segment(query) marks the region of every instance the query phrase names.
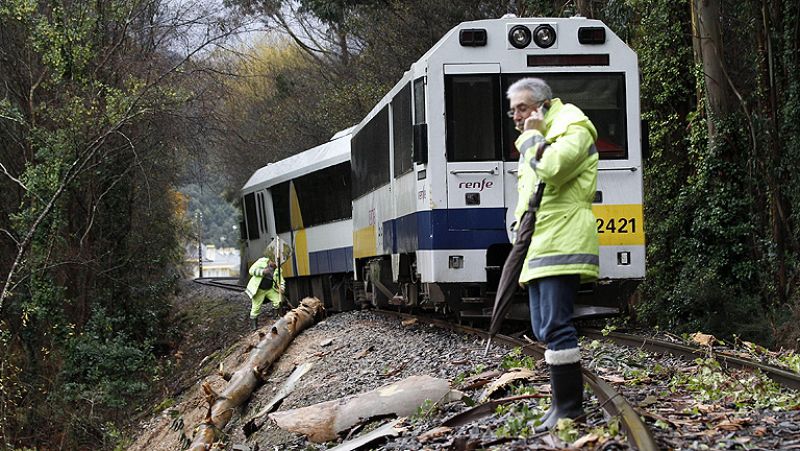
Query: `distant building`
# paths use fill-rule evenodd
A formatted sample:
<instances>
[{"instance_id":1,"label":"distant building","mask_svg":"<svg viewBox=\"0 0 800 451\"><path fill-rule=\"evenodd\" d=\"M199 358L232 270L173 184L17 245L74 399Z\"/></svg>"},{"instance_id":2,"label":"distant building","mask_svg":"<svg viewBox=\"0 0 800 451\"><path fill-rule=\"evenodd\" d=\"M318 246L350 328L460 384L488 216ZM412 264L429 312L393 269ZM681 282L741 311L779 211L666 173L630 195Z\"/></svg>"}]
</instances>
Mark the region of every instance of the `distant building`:
<instances>
[{"instance_id":1,"label":"distant building","mask_svg":"<svg viewBox=\"0 0 800 451\"><path fill-rule=\"evenodd\" d=\"M202 245L202 261L203 277L239 277L240 257L239 249L228 247L217 249L215 245L211 244ZM185 273L192 278L200 277L198 259L198 250L196 244L187 244L185 247Z\"/></svg>"}]
</instances>

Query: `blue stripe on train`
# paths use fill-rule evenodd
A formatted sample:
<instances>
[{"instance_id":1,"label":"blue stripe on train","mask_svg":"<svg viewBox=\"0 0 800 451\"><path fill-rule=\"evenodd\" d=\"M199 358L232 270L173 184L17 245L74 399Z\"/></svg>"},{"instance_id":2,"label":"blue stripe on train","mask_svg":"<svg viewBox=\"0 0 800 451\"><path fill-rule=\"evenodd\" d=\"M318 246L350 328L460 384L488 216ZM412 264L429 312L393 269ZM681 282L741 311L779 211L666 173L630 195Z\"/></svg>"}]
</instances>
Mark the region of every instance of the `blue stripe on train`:
<instances>
[{"instance_id":1,"label":"blue stripe on train","mask_svg":"<svg viewBox=\"0 0 800 451\"><path fill-rule=\"evenodd\" d=\"M311 275L332 273L353 272L353 247L344 247L340 248L313 252L309 252L309 269Z\"/></svg>"},{"instance_id":2,"label":"blue stripe on train","mask_svg":"<svg viewBox=\"0 0 800 451\"><path fill-rule=\"evenodd\" d=\"M509 242L505 228L506 208L469 208L465 209L434 210L417 212L383 223L383 244L385 249L391 248L394 253L407 253L419 250L454 249L485 249L493 244Z\"/></svg>"},{"instance_id":3,"label":"blue stripe on train","mask_svg":"<svg viewBox=\"0 0 800 451\"><path fill-rule=\"evenodd\" d=\"M385 249L392 249L394 253L408 253L421 250L468 249L485 249L494 244L508 242L505 226L505 208L474 208L468 209L434 210L417 212L383 223L383 244ZM310 275L347 272L353 272L353 247L345 247L308 253Z\"/></svg>"}]
</instances>

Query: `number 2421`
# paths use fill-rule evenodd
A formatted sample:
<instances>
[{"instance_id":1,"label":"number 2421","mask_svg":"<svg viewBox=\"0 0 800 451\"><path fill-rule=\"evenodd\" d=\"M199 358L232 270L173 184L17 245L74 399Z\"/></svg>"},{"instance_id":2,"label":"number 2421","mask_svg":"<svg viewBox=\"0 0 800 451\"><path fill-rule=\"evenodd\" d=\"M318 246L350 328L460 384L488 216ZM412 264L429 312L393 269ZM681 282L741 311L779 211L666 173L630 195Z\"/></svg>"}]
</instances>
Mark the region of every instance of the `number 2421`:
<instances>
[{"instance_id":1,"label":"number 2421","mask_svg":"<svg viewBox=\"0 0 800 451\"><path fill-rule=\"evenodd\" d=\"M636 223L635 218L612 218L608 219L600 218L596 218L597 228L597 233L636 233Z\"/></svg>"}]
</instances>

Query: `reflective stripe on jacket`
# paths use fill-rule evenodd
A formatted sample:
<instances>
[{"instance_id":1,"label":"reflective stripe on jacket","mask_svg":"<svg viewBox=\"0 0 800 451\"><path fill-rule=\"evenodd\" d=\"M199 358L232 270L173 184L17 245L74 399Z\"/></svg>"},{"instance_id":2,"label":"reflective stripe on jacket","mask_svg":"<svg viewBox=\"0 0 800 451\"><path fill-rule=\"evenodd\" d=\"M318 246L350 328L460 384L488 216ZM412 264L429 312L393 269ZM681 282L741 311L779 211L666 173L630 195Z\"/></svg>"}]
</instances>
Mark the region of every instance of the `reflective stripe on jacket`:
<instances>
[{"instance_id":1,"label":"reflective stripe on jacket","mask_svg":"<svg viewBox=\"0 0 800 451\"><path fill-rule=\"evenodd\" d=\"M529 130L522 133L515 143L521 154L521 166L526 165L533 171L519 169L519 174L527 179L521 180L520 197L515 214L524 212L535 187L541 179L547 184L536 219L536 226L520 278L520 283L526 283L535 279L557 275L580 274L582 283L594 280L599 276L599 246L595 218L591 209L596 189L598 156L594 143L597 136L596 128L580 109L570 104L564 104L558 99L553 99L544 119L546 132L543 137L539 131ZM536 160L536 154L542 145L544 149L540 160Z\"/></svg>"},{"instance_id":2,"label":"reflective stripe on jacket","mask_svg":"<svg viewBox=\"0 0 800 451\"><path fill-rule=\"evenodd\" d=\"M245 292L252 300L258 290L264 273L268 266L270 260L266 257L261 257L252 264L249 269L248 272L251 277L248 283Z\"/></svg>"},{"instance_id":3,"label":"reflective stripe on jacket","mask_svg":"<svg viewBox=\"0 0 800 451\"><path fill-rule=\"evenodd\" d=\"M248 271L251 277L248 283L245 291L252 300L258 290L265 272L268 271L269 258L265 257L261 257L255 262L251 266ZM280 286L281 290L285 289L285 280L282 275L282 271L277 268L273 271L273 285L271 289L267 290L267 295L270 300L273 300L272 293L279 294L277 287Z\"/></svg>"}]
</instances>

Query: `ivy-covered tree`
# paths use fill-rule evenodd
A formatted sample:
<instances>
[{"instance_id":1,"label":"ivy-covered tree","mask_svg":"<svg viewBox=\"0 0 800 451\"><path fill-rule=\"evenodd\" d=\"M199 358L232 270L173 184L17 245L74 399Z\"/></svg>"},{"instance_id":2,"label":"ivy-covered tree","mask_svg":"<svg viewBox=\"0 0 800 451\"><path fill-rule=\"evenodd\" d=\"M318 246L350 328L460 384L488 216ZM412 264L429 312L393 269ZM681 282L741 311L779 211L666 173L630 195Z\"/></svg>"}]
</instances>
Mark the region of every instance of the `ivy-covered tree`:
<instances>
[{"instance_id":1,"label":"ivy-covered tree","mask_svg":"<svg viewBox=\"0 0 800 451\"><path fill-rule=\"evenodd\" d=\"M193 122L185 111L197 98L182 70L192 68L191 57L210 44L219 41L233 29L208 11L182 9L178 2L168 5L142 0L114 0L95 2L8 0L0 3L0 187L2 194L0 226L0 422L1 447L92 448L110 437L103 424L125 415L119 407L132 404L153 378L156 346L169 332L164 321L169 306L166 296L174 279L174 264L181 255L175 237L181 220L176 214L175 182ZM174 36L188 37L189 50L181 49Z\"/></svg>"},{"instance_id":2,"label":"ivy-covered tree","mask_svg":"<svg viewBox=\"0 0 800 451\"><path fill-rule=\"evenodd\" d=\"M798 43L797 24L799 6L794 2L738 2L720 1L679 3L659 1L632 3L640 19L633 46L639 53L643 75L642 101L644 114L650 121L650 140L654 151L646 166L646 212L648 228L648 270L644 301L640 306L641 318L676 331L704 330L716 333L768 340L783 329L792 310L797 311L798 285L796 266L798 251L794 206L797 168L796 147L782 144L797 141L797 80L786 70L796 67Z\"/></svg>"}]
</instances>

